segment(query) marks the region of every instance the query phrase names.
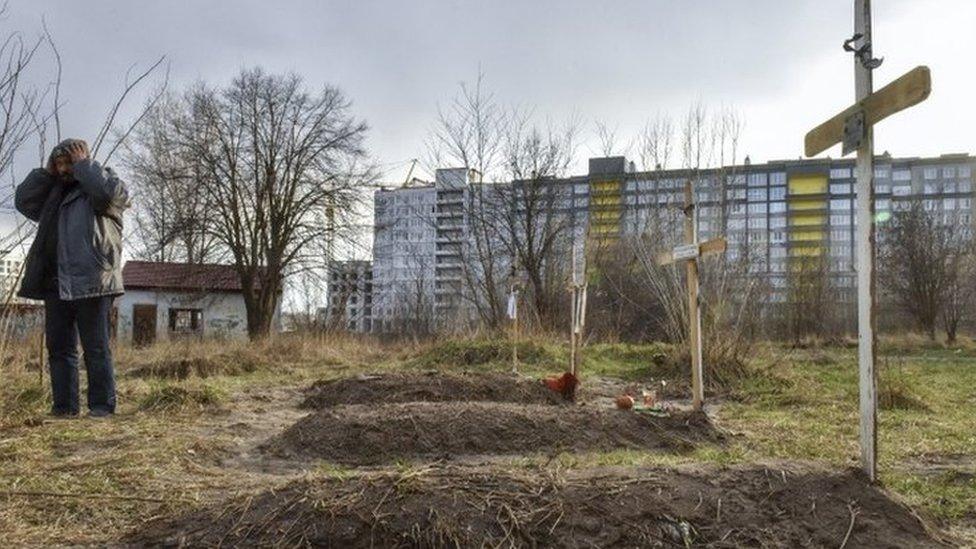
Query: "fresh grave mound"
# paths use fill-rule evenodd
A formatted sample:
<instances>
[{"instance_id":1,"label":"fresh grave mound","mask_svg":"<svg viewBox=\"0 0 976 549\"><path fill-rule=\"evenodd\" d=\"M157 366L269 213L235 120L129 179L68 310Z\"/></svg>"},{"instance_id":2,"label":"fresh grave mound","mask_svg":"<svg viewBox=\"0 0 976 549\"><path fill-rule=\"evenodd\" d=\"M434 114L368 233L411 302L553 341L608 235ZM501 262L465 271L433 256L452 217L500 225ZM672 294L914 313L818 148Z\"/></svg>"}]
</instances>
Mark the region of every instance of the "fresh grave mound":
<instances>
[{"instance_id":1,"label":"fresh grave mound","mask_svg":"<svg viewBox=\"0 0 976 549\"><path fill-rule=\"evenodd\" d=\"M516 402L531 404L560 404L566 402L562 397L546 388L541 381L509 374L493 373L472 373L450 374L438 372L422 373L395 373L373 374L340 379L319 381L310 388L302 407L316 409L348 404L466 401Z\"/></svg>"},{"instance_id":2,"label":"fresh grave mound","mask_svg":"<svg viewBox=\"0 0 976 549\"><path fill-rule=\"evenodd\" d=\"M424 469L393 473L369 473L345 478L317 477L296 481L283 488L235 499L220 506L198 510L177 518L153 521L121 541L131 546L434 547L530 546L535 547L942 547L910 508L894 501L855 471L830 471L811 465L786 464L761 467L659 469L655 468L580 470L560 474L546 469L502 471L483 468Z\"/></svg>"},{"instance_id":3,"label":"fresh grave mound","mask_svg":"<svg viewBox=\"0 0 976 549\"><path fill-rule=\"evenodd\" d=\"M583 406L526 405L510 403L475 402L416 402L377 406L357 405L322 409L305 417L264 445L263 449L278 457L315 458L350 464L381 464L407 458L448 459L457 456L469 456L631 448L683 451L692 449L697 441L719 441L721 437L703 413L676 413L668 417L654 417L635 412Z\"/></svg>"}]
</instances>

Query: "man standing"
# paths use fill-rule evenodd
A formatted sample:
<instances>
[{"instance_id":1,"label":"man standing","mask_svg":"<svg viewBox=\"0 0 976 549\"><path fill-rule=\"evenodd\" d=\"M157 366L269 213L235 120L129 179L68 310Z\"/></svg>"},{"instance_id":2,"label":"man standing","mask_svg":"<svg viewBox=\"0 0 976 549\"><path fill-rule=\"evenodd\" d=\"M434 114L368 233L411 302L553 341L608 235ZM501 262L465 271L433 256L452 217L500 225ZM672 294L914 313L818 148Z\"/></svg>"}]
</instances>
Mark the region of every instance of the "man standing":
<instances>
[{"instance_id":1,"label":"man standing","mask_svg":"<svg viewBox=\"0 0 976 549\"><path fill-rule=\"evenodd\" d=\"M123 294L121 271L122 213L129 205L128 193L122 181L108 168L104 168L90 158L87 143L76 139L67 139L54 148L45 168L34 169L16 189L15 206L20 213L38 223L37 234L28 254L19 296L45 301L45 326L53 399L52 416L76 416L79 412L78 341L80 337L88 382L87 401L90 417L105 417L114 413L116 402L112 357L109 345L110 313L114 297Z\"/></svg>"}]
</instances>

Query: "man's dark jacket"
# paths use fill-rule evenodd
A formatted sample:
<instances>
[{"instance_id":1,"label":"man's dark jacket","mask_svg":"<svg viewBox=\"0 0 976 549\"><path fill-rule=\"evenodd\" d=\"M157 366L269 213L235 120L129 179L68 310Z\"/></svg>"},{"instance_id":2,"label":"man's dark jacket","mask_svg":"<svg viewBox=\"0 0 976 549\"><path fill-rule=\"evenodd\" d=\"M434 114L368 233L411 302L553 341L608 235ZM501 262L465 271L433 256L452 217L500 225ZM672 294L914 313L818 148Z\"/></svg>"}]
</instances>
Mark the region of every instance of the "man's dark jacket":
<instances>
[{"instance_id":1,"label":"man's dark jacket","mask_svg":"<svg viewBox=\"0 0 976 549\"><path fill-rule=\"evenodd\" d=\"M94 297L119 295L123 293L121 269L122 235L122 213L129 205L128 192L123 182L108 168L104 168L97 162L87 159L73 163L73 175L78 183L63 197L62 184L57 177L40 168L33 170L16 189L15 206L20 213L39 224L37 234L28 254L19 295L26 298L43 299L50 296L45 287L45 267L44 246L46 231L57 230L57 276L59 297L63 300L75 300Z\"/></svg>"}]
</instances>

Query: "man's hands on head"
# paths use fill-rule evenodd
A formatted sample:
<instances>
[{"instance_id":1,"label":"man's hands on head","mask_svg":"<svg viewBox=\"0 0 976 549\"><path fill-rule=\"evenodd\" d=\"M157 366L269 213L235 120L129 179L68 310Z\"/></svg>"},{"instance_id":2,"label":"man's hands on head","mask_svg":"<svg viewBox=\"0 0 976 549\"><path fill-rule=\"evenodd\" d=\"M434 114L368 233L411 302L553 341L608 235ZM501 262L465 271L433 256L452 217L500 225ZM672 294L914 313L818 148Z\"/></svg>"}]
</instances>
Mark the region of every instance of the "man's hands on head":
<instances>
[{"instance_id":1,"label":"man's hands on head","mask_svg":"<svg viewBox=\"0 0 976 549\"><path fill-rule=\"evenodd\" d=\"M86 142L79 140L71 143L66 147L67 151L72 162L76 162L90 158L89 157L89 149Z\"/></svg>"}]
</instances>

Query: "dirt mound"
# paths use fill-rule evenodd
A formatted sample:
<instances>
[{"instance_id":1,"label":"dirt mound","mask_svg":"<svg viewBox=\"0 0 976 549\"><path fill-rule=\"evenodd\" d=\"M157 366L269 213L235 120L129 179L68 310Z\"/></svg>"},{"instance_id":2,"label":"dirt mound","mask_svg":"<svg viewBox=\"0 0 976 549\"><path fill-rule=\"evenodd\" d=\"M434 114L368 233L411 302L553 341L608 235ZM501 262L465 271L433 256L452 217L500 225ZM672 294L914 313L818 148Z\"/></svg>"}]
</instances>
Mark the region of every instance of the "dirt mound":
<instances>
[{"instance_id":1,"label":"dirt mound","mask_svg":"<svg viewBox=\"0 0 976 549\"><path fill-rule=\"evenodd\" d=\"M498 373L473 373L451 374L434 372L430 373L394 373L369 375L317 382L309 389L307 397L302 404L303 408L319 409L346 404L373 404L414 402L481 401L539 404L558 404L565 403L561 396L550 391L539 380Z\"/></svg>"},{"instance_id":2,"label":"dirt mound","mask_svg":"<svg viewBox=\"0 0 976 549\"><path fill-rule=\"evenodd\" d=\"M831 472L812 466L785 465L781 467L746 467L726 469L615 469L576 471L560 476L545 470L497 471L465 468L369 474L346 478L314 478L297 481L281 489L239 498L218 507L201 509L178 518L151 522L121 541L126 544L142 546L183 546L478 547L482 546L595 547L941 547L911 510L892 500L855 471Z\"/></svg>"},{"instance_id":3,"label":"dirt mound","mask_svg":"<svg viewBox=\"0 0 976 549\"><path fill-rule=\"evenodd\" d=\"M706 440L717 441L720 437L705 415L700 413L678 413L668 418L657 418L637 413L585 406L561 406L479 402L448 402L434 403L416 402L373 407L361 405L322 409L305 417L265 445L264 449L279 457L316 458L351 464L380 464L406 458L440 459L461 456L520 454L524 453L638 448L683 451L693 448L696 442Z\"/></svg>"}]
</instances>

